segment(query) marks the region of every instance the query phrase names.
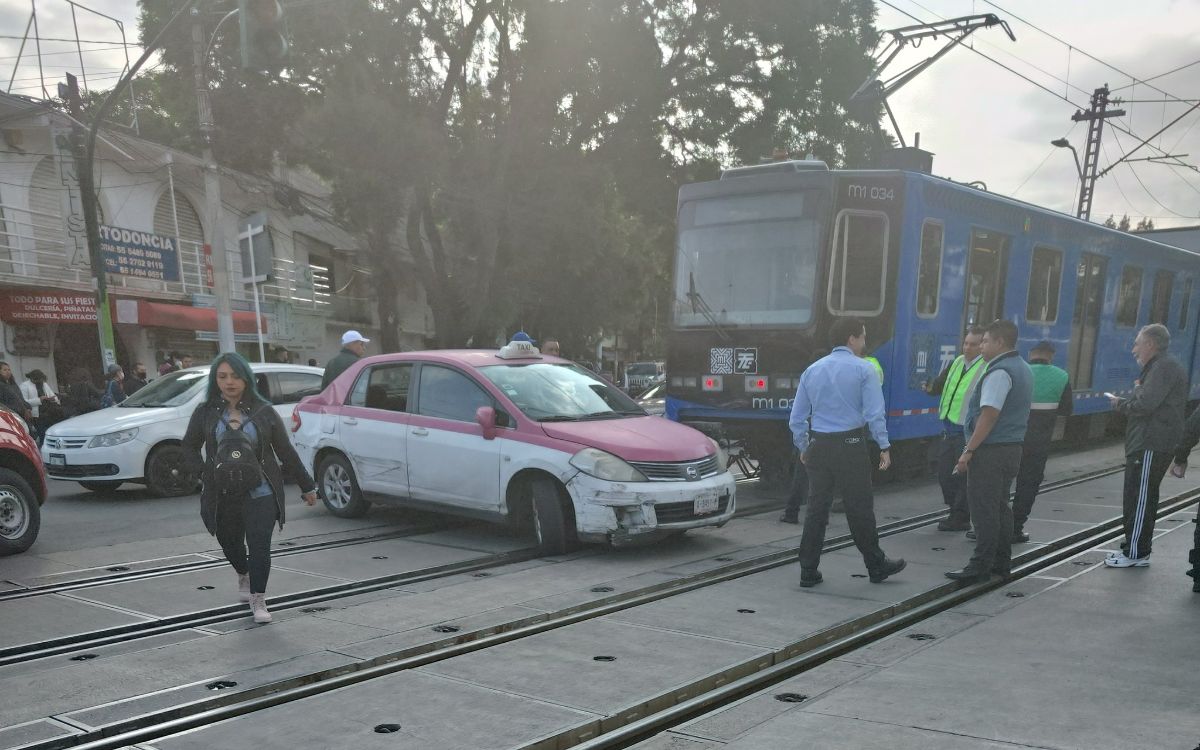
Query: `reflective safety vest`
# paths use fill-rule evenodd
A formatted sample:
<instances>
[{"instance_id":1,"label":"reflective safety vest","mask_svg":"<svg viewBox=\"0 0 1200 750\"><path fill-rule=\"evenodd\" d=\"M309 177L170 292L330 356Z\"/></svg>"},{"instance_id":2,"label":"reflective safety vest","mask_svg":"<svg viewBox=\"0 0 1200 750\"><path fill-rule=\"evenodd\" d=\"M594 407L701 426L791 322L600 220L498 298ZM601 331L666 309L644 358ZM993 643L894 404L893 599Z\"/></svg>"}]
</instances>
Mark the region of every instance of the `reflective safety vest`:
<instances>
[{"instance_id":1,"label":"reflective safety vest","mask_svg":"<svg viewBox=\"0 0 1200 750\"><path fill-rule=\"evenodd\" d=\"M980 355L968 369L964 355L959 355L952 363L943 387L939 407L939 418L960 425L964 424L964 417L963 408L966 395L985 368L985 362Z\"/></svg>"},{"instance_id":2,"label":"reflective safety vest","mask_svg":"<svg viewBox=\"0 0 1200 750\"><path fill-rule=\"evenodd\" d=\"M1067 385L1069 378L1068 373L1061 368L1050 364L1036 363L1030 366L1034 377L1032 403L1031 409L1054 411L1058 409L1061 401L1063 390Z\"/></svg>"},{"instance_id":3,"label":"reflective safety vest","mask_svg":"<svg viewBox=\"0 0 1200 750\"><path fill-rule=\"evenodd\" d=\"M872 365L876 370L881 386L884 382L884 371L879 361L874 356L867 356L863 358Z\"/></svg>"}]
</instances>

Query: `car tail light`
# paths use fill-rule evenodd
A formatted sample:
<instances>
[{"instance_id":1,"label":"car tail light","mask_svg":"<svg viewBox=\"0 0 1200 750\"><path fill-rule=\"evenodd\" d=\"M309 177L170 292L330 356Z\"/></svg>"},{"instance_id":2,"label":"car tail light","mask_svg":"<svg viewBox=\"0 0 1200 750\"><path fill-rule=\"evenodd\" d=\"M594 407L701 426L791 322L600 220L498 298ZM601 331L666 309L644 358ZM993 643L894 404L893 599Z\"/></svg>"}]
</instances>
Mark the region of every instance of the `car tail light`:
<instances>
[{"instance_id":1,"label":"car tail light","mask_svg":"<svg viewBox=\"0 0 1200 750\"><path fill-rule=\"evenodd\" d=\"M702 381L702 389L705 391L713 392L723 390L723 376L717 375L706 375Z\"/></svg>"},{"instance_id":2,"label":"car tail light","mask_svg":"<svg viewBox=\"0 0 1200 750\"><path fill-rule=\"evenodd\" d=\"M302 423L300 413L298 408L294 408L292 414L292 432L298 432L301 427Z\"/></svg>"}]
</instances>

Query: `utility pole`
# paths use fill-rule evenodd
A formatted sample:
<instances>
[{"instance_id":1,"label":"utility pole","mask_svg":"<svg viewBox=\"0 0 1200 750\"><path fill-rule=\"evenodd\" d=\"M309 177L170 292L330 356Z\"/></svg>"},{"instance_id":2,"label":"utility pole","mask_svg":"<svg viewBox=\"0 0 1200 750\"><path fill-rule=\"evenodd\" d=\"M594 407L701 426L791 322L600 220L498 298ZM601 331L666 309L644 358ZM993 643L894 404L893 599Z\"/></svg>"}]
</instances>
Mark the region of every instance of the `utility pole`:
<instances>
[{"instance_id":1,"label":"utility pole","mask_svg":"<svg viewBox=\"0 0 1200 750\"><path fill-rule=\"evenodd\" d=\"M219 347L222 352L235 351L235 343L226 247L225 243L219 172L212 151L213 120L209 100L209 93L204 72L206 47L200 13L197 8L191 8L194 75L200 128L203 144L202 159L204 163L204 177L207 219L209 228L211 254L213 269L213 293L216 299L216 305Z\"/></svg>"},{"instance_id":2,"label":"utility pole","mask_svg":"<svg viewBox=\"0 0 1200 750\"><path fill-rule=\"evenodd\" d=\"M83 113L77 77L67 72L67 101L69 111L73 119L72 144L85 222L89 261L96 291L96 306L101 356L105 375L110 366L116 363L115 339L107 288L107 275L101 243L93 169L86 151L87 132L82 123Z\"/></svg>"},{"instance_id":3,"label":"utility pole","mask_svg":"<svg viewBox=\"0 0 1200 750\"><path fill-rule=\"evenodd\" d=\"M1088 112L1078 111L1070 118L1076 122L1087 121L1089 125L1084 159L1081 171L1081 181L1077 212L1077 217L1089 221L1095 185L1098 175L1102 131L1104 120L1110 117L1118 117L1126 114L1123 109L1108 109L1109 99L1109 88L1106 84L1094 91Z\"/></svg>"}]
</instances>

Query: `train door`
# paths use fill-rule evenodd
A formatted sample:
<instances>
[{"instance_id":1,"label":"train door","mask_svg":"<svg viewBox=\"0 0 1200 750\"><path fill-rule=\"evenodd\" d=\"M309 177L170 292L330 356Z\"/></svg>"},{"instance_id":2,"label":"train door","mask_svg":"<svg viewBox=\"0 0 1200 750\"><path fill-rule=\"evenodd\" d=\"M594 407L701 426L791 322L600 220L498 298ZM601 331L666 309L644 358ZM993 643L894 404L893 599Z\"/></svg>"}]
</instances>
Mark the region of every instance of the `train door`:
<instances>
[{"instance_id":1,"label":"train door","mask_svg":"<svg viewBox=\"0 0 1200 750\"><path fill-rule=\"evenodd\" d=\"M973 325L986 325L1002 316L1004 305L1004 292L1010 237L994 231L976 228L972 230L965 295L964 318L963 329Z\"/></svg>"},{"instance_id":2,"label":"train door","mask_svg":"<svg viewBox=\"0 0 1200 750\"><path fill-rule=\"evenodd\" d=\"M1104 293L1107 259L1095 254L1084 252L1077 269L1075 305L1068 356L1068 369L1073 387L1080 390L1089 389L1092 385L1094 360Z\"/></svg>"}]
</instances>

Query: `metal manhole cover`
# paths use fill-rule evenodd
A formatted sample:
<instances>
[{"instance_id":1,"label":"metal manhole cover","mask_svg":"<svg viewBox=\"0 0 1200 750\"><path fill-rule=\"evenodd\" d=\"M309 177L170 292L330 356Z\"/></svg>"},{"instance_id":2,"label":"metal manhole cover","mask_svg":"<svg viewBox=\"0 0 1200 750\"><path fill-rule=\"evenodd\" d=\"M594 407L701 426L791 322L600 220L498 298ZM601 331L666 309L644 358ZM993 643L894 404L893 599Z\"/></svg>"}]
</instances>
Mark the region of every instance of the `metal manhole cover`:
<instances>
[{"instance_id":1,"label":"metal manhole cover","mask_svg":"<svg viewBox=\"0 0 1200 750\"><path fill-rule=\"evenodd\" d=\"M609 655L598 655L593 657L593 660L599 662L612 662L616 661L616 657Z\"/></svg>"},{"instance_id":2,"label":"metal manhole cover","mask_svg":"<svg viewBox=\"0 0 1200 750\"><path fill-rule=\"evenodd\" d=\"M809 697L805 695L797 693L781 693L774 696L775 700L788 703L799 703L804 701Z\"/></svg>"},{"instance_id":3,"label":"metal manhole cover","mask_svg":"<svg viewBox=\"0 0 1200 750\"><path fill-rule=\"evenodd\" d=\"M458 626L448 625L440 625L432 627L432 630L439 633L455 633L460 631L460 628Z\"/></svg>"},{"instance_id":4,"label":"metal manhole cover","mask_svg":"<svg viewBox=\"0 0 1200 750\"><path fill-rule=\"evenodd\" d=\"M742 608L737 610L738 613L745 614L753 614L757 611L753 609Z\"/></svg>"},{"instance_id":5,"label":"metal manhole cover","mask_svg":"<svg viewBox=\"0 0 1200 750\"><path fill-rule=\"evenodd\" d=\"M219 680L206 685L207 690L217 691L235 687L238 683L234 681L224 680Z\"/></svg>"},{"instance_id":6,"label":"metal manhole cover","mask_svg":"<svg viewBox=\"0 0 1200 750\"><path fill-rule=\"evenodd\" d=\"M604 593L613 592L614 588L610 586L595 586L590 589L591 592L596 593Z\"/></svg>"},{"instance_id":7,"label":"metal manhole cover","mask_svg":"<svg viewBox=\"0 0 1200 750\"><path fill-rule=\"evenodd\" d=\"M392 723L386 723L375 726L373 730L376 733L385 734L398 732L402 728L400 724Z\"/></svg>"},{"instance_id":8,"label":"metal manhole cover","mask_svg":"<svg viewBox=\"0 0 1200 750\"><path fill-rule=\"evenodd\" d=\"M913 640L920 641L929 641L933 640L937 638L937 636L932 634L926 633L914 633L906 635L906 637Z\"/></svg>"}]
</instances>

